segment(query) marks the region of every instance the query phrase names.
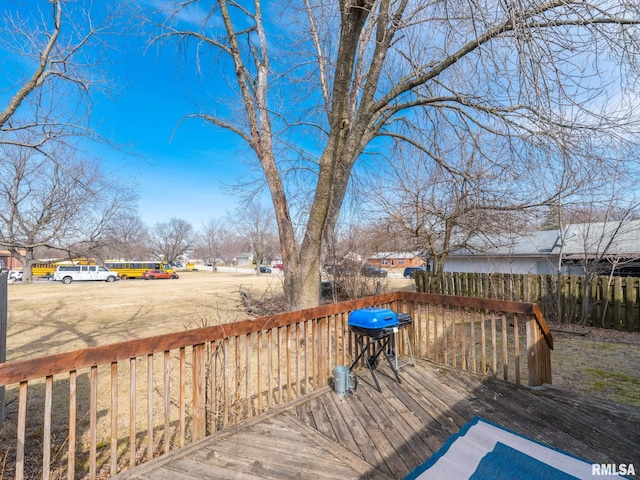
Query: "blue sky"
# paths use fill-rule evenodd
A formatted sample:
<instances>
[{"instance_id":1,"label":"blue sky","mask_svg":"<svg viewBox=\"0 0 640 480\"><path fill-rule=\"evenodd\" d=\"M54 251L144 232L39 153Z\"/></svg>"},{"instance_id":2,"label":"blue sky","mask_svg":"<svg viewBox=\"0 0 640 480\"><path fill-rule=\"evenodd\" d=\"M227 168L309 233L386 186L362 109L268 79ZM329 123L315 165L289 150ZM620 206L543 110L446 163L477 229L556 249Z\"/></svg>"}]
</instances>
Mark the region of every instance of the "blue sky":
<instances>
[{"instance_id":1,"label":"blue sky","mask_svg":"<svg viewBox=\"0 0 640 480\"><path fill-rule=\"evenodd\" d=\"M102 98L96 105L92 114L94 124L100 133L134 155L129 155L113 149L100 148L102 158L107 159L109 166L128 177L132 176L139 185L139 212L144 222L150 225L168 220L172 217L186 219L197 229L209 218L219 218L234 209L235 199L221 192L221 183L232 183L242 175L243 165L236 159L246 150L234 136L208 126L197 120L187 120L178 127L180 119L195 108L186 92L199 87L195 81L176 77L174 68L168 60L158 61L150 55L144 56L138 53L123 58L124 62L118 67L129 76L129 88L112 99Z\"/></svg>"},{"instance_id":2,"label":"blue sky","mask_svg":"<svg viewBox=\"0 0 640 480\"><path fill-rule=\"evenodd\" d=\"M121 149L110 148L105 145L89 143L83 147L88 154L101 159L107 169L137 182L139 190L138 211L143 221L151 227L158 222L165 222L173 217L187 220L198 230L209 218L221 218L236 208L237 198L223 192L222 184L232 184L245 174L246 168L241 161L248 149L233 135L211 127L198 120L188 120L176 129L178 123L183 116L196 110L193 100L216 89L215 83L223 77L202 79L196 76L192 57L182 57L179 65L173 46L168 46L159 56L154 49L144 55L145 39L142 35L120 35L113 40L119 44L114 51L105 55L106 63L100 66L107 74L107 83L115 87L109 97L100 94L94 95L91 117L92 128L100 135L111 141ZM13 94L17 87L9 82L7 70L25 68L24 60L4 57L0 50L0 67L6 80L0 80L0 99L8 100L8 94ZM48 1L26 2L11 0L0 8L0 15L5 8L24 16L37 14L36 6L49 14ZM25 70L31 75L34 65L27 65Z\"/></svg>"},{"instance_id":3,"label":"blue sky","mask_svg":"<svg viewBox=\"0 0 640 480\"><path fill-rule=\"evenodd\" d=\"M92 118L98 132L135 155L127 155L112 149L101 149L101 157L107 159L110 166L135 179L139 186L139 214L147 225L168 221L172 217L186 219L197 229L210 218L219 218L235 208L236 198L222 192L221 185L235 182L243 173L244 167L238 159L247 151L238 138L195 119L188 120L178 126L181 118L196 108L191 98L197 95L202 86L196 77L177 73L176 61L173 51L158 57L153 51L143 55L143 38L130 38L129 43L131 49L117 59L116 70L112 70L116 81L127 86L113 98L100 98L94 107Z\"/></svg>"}]
</instances>

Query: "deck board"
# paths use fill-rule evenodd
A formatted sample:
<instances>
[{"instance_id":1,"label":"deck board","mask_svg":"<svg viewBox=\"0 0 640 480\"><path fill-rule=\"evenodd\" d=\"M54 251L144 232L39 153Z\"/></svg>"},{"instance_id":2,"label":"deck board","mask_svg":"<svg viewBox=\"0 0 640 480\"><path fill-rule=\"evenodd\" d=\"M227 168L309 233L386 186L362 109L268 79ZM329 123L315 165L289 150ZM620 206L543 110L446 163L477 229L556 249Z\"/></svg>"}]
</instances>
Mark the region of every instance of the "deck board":
<instances>
[{"instance_id":1,"label":"deck board","mask_svg":"<svg viewBox=\"0 0 640 480\"><path fill-rule=\"evenodd\" d=\"M535 390L492 378L441 367L427 361L417 361L415 367L406 366L400 370L400 385L381 366L378 377L383 392L374 389L368 371L361 372L358 390L342 398L328 389L240 425L120 474L118 478L191 480L196 478L247 479L331 478L388 480L401 478L430 457L449 437L475 416L480 416L531 438L597 463L640 465L640 409L618 405L554 388Z\"/></svg>"},{"instance_id":2,"label":"deck board","mask_svg":"<svg viewBox=\"0 0 640 480\"><path fill-rule=\"evenodd\" d=\"M333 440L337 440L332 420L326 412L321 400L317 397L309 401L309 407L317 430Z\"/></svg>"},{"instance_id":3,"label":"deck board","mask_svg":"<svg viewBox=\"0 0 640 480\"><path fill-rule=\"evenodd\" d=\"M342 447L327 437L323 436L320 432L303 423L292 415L286 418L298 428L301 434L316 441L319 445L323 445L325 450L352 467L355 473L361 478L367 478L384 480L388 480L395 477L386 474L376 468L372 469L372 465L363 460L358 455L351 451ZM352 478L351 475L346 477L335 477L338 478ZM319 468L317 462L314 468Z\"/></svg>"},{"instance_id":4,"label":"deck board","mask_svg":"<svg viewBox=\"0 0 640 480\"><path fill-rule=\"evenodd\" d=\"M354 425L354 435L358 435L358 442L360 451L360 455L372 465L388 475L392 475L392 471L387 464L379 446L387 441L387 439L374 422L362 402L353 402L349 397L339 399L344 409L352 416L351 421ZM363 392L361 388L352 395L359 395Z\"/></svg>"},{"instance_id":5,"label":"deck board","mask_svg":"<svg viewBox=\"0 0 640 480\"><path fill-rule=\"evenodd\" d=\"M333 426L333 430L336 436L336 441L345 448L353 452L360 452L357 442L356 442L352 431L348 426L347 421L342 414L340 409L336 404L335 398L336 400L337 395L328 395L320 397L320 399L328 416L331 420Z\"/></svg>"},{"instance_id":6,"label":"deck board","mask_svg":"<svg viewBox=\"0 0 640 480\"><path fill-rule=\"evenodd\" d=\"M379 400L389 391L384 388L382 395L376 390L368 386L363 386L358 393L358 400L362 402L372 421L368 431L376 433L376 440L374 443L384 459L391 472L395 475L404 476L411 471L410 460L406 455L401 455L401 449L408 450L404 440L392 421L388 417L386 413L383 409L386 403Z\"/></svg>"}]
</instances>

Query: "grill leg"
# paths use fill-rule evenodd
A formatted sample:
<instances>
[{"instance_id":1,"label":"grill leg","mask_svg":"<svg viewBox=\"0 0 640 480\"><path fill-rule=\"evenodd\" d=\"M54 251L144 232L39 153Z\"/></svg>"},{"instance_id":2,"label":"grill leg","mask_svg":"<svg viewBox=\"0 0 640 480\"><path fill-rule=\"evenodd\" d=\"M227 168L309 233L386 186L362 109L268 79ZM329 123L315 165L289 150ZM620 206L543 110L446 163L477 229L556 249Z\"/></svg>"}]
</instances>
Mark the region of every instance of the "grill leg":
<instances>
[{"instance_id":1,"label":"grill leg","mask_svg":"<svg viewBox=\"0 0 640 480\"><path fill-rule=\"evenodd\" d=\"M413 353L409 336L408 328L406 327L403 329L405 330L405 334L406 342L408 347L410 359L410 365L415 367L415 363Z\"/></svg>"},{"instance_id":2,"label":"grill leg","mask_svg":"<svg viewBox=\"0 0 640 480\"><path fill-rule=\"evenodd\" d=\"M376 340L371 340L365 345L362 339L362 336L356 336L357 340L361 350L358 356L352 364L350 370L354 368L354 367L361 358L363 358L367 367L369 370L374 381L376 387L379 392L381 392L381 388L375 374L375 366L377 362L377 358L381 350L377 350L374 346L374 355L370 357L367 353L368 346L374 345L379 342Z\"/></svg>"},{"instance_id":3,"label":"grill leg","mask_svg":"<svg viewBox=\"0 0 640 480\"><path fill-rule=\"evenodd\" d=\"M392 336L388 336L386 341L385 346L383 353L391 369L394 373L396 379L399 384L401 384L401 380L398 373L398 369L394 363L397 358L397 351L392 355L388 352L386 348Z\"/></svg>"},{"instance_id":4,"label":"grill leg","mask_svg":"<svg viewBox=\"0 0 640 480\"><path fill-rule=\"evenodd\" d=\"M387 361L398 383L401 384L401 379L399 375L397 366L394 364L397 360L397 353L390 354L390 345L393 335L389 335L378 339L371 339L365 344L361 335L357 335L356 338L360 348L359 354L350 367L350 371L354 368L358 361L362 358L370 372L378 391L381 392L381 388L375 372L376 367L378 363L378 358L382 353ZM369 356L366 351L373 345L374 349L373 355ZM395 344L393 348L397 348Z\"/></svg>"}]
</instances>

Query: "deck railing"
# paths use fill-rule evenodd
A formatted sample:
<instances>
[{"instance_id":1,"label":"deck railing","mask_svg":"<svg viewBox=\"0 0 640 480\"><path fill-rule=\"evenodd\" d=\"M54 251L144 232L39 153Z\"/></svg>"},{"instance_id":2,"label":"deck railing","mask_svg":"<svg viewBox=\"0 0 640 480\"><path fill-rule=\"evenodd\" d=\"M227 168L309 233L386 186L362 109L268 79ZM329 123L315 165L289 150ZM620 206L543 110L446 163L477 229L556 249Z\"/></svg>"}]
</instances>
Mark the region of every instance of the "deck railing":
<instances>
[{"instance_id":1,"label":"deck railing","mask_svg":"<svg viewBox=\"0 0 640 480\"><path fill-rule=\"evenodd\" d=\"M150 337L0 365L0 386L7 386L8 416L3 429L17 432L11 441L6 434L1 454L6 466L15 462L15 478L106 478L311 392L327 384L335 365L349 365L358 353L355 339L348 329L348 314L355 309L378 306L412 314L413 322L408 331L414 355L457 368L494 375L535 386L551 382L550 352L553 338L536 304L519 303L408 292L397 292L251 320ZM407 348L402 335L397 348L401 355ZM527 368L521 369L526 354ZM6 469L3 478L12 477Z\"/></svg>"}]
</instances>

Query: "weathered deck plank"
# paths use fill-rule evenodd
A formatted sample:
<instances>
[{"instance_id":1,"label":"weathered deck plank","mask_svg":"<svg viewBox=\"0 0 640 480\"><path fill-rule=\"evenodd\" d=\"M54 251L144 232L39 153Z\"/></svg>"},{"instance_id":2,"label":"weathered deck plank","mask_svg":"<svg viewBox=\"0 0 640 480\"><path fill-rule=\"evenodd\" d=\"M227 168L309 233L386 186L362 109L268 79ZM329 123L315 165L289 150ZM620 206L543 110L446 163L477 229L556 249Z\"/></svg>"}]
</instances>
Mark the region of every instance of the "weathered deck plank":
<instances>
[{"instance_id":1,"label":"weathered deck plank","mask_svg":"<svg viewBox=\"0 0 640 480\"><path fill-rule=\"evenodd\" d=\"M616 438L617 454L622 457L629 458L637 455L638 440L629 439L632 435L628 432L624 432L629 424L618 417L611 419L606 409L601 407L582 412L578 406L570 407L565 402L555 401L552 409L548 409L548 403L542 392L536 392L526 389L517 389L506 383L494 382L489 393L493 396L499 396L499 404L502 411L495 415L495 421L509 427L527 436L599 463L606 463L610 456L604 452L606 439ZM575 396L574 392L566 392L568 397ZM612 422L613 428L608 425ZM578 436L573 432L579 432Z\"/></svg>"},{"instance_id":2,"label":"weathered deck plank","mask_svg":"<svg viewBox=\"0 0 640 480\"><path fill-rule=\"evenodd\" d=\"M327 437L323 436L320 432L301 422L299 419L292 415L285 414L288 421L297 428L300 433L315 441L320 445L323 445L326 450L352 467L355 472L362 478L386 480L395 478L384 473L377 469L372 469L371 464L365 461L353 452L344 448ZM335 477L338 478L352 478L350 477ZM318 468L317 463L314 468Z\"/></svg>"},{"instance_id":3,"label":"weathered deck plank","mask_svg":"<svg viewBox=\"0 0 640 480\"><path fill-rule=\"evenodd\" d=\"M337 404L348 427L351 431L358 447L357 452L365 461L374 466L386 474L391 476L391 472L387 466L383 458L375 446L375 442L369 435L363 422L363 416L357 413L353 404L346 399L334 395ZM302 417L300 420L305 421Z\"/></svg>"},{"instance_id":4,"label":"weathered deck plank","mask_svg":"<svg viewBox=\"0 0 640 480\"><path fill-rule=\"evenodd\" d=\"M372 420L372 424L368 429L369 433L373 432L377 433L376 447L380 452L391 471L396 477L399 475L403 477L411 470L410 464L417 456L405 444L405 440L398 431L394 423L389 420L384 409L388 408L384 396L390 392L385 388L381 394L376 390L368 386L364 386L357 394L358 398L357 400L362 402ZM355 395L351 397L355 402Z\"/></svg>"},{"instance_id":5,"label":"weathered deck plank","mask_svg":"<svg viewBox=\"0 0 640 480\"><path fill-rule=\"evenodd\" d=\"M416 367L405 367L401 371L402 384L398 383L381 369L379 377L382 393L363 381L356 392L340 398L328 390L275 412L166 455L120 475L120 478L151 479L250 478L301 478L388 479L401 478L431 456L449 437L474 416L480 416L534 439L597 463L630 464L640 467L640 409L601 402L592 402L589 398L555 389L538 391L494 379L440 367L428 362L418 361Z\"/></svg>"}]
</instances>

